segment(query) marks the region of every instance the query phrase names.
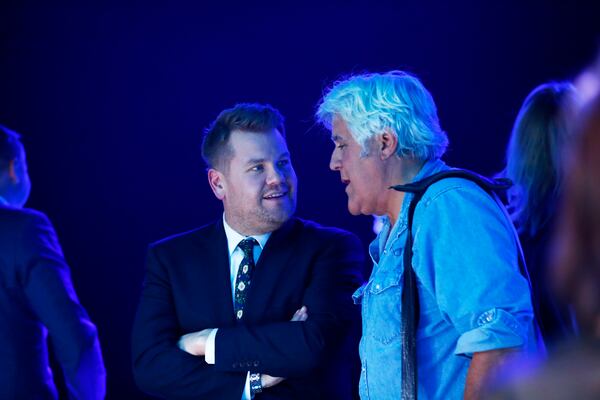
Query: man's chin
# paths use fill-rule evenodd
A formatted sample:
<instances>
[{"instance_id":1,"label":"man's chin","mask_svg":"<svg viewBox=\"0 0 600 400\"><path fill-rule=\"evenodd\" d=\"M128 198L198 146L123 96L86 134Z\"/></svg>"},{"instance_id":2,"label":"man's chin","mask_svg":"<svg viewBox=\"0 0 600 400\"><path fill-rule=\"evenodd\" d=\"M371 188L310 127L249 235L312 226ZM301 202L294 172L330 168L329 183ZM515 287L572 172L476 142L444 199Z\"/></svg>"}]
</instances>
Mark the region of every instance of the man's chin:
<instances>
[{"instance_id":1,"label":"man's chin","mask_svg":"<svg viewBox=\"0 0 600 400\"><path fill-rule=\"evenodd\" d=\"M264 221L272 227L272 228L277 229L291 218L295 210L292 208L284 208L286 209L268 210L264 210L266 211L264 215Z\"/></svg>"},{"instance_id":2,"label":"man's chin","mask_svg":"<svg viewBox=\"0 0 600 400\"><path fill-rule=\"evenodd\" d=\"M263 204L263 209L266 215L267 215L275 220L287 220L295 211L295 205L292 201L286 200L288 201L280 202L277 204Z\"/></svg>"},{"instance_id":3,"label":"man's chin","mask_svg":"<svg viewBox=\"0 0 600 400\"><path fill-rule=\"evenodd\" d=\"M347 206L348 208L349 213L354 216L358 216L362 214L362 213L359 207L358 207L349 201Z\"/></svg>"}]
</instances>

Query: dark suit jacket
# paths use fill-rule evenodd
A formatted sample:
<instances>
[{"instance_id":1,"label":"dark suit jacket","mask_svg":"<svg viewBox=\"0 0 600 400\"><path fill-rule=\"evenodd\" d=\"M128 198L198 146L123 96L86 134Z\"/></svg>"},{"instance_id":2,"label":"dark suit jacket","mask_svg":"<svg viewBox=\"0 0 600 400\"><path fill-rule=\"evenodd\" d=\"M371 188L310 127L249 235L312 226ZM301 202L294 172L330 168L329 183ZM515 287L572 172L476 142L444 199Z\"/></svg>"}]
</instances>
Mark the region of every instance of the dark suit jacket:
<instances>
[{"instance_id":1,"label":"dark suit jacket","mask_svg":"<svg viewBox=\"0 0 600 400\"><path fill-rule=\"evenodd\" d=\"M62 368L70 398L83 399L97 399L104 395L105 373L99 346L96 329L79 303L70 279L69 269L65 262L53 228L47 218L39 212L0 206L0 399L53 399L57 396L48 362L46 336L49 331L56 357Z\"/></svg>"},{"instance_id":2,"label":"dark suit jacket","mask_svg":"<svg viewBox=\"0 0 600 400\"><path fill-rule=\"evenodd\" d=\"M135 379L141 388L150 393L172 399L199 399L240 400L248 370L288 378L278 385L264 390L256 399L350 399L355 395L359 376L358 345L360 334L360 310L352 304L351 294L361 284L364 265L364 253L360 242L354 235L341 230L322 227L315 223L293 218L270 236L255 268L242 322L237 324L233 310L227 244L222 221L161 241L150 246L147 262L147 274L133 332L133 362ZM209 365L201 358L190 355L176 347L181 335L207 328L219 328L215 343L216 364ZM306 322L288 322L301 305L307 305L309 317Z\"/></svg>"}]
</instances>

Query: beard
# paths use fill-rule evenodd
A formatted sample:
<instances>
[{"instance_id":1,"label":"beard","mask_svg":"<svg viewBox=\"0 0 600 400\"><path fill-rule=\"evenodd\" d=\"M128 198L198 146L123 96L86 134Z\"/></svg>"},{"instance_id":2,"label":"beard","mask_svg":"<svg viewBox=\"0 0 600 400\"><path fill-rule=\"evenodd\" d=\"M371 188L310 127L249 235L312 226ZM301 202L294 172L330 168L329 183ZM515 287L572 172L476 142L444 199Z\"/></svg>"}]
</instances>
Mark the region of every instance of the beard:
<instances>
[{"instance_id":1,"label":"beard","mask_svg":"<svg viewBox=\"0 0 600 400\"><path fill-rule=\"evenodd\" d=\"M267 200L261 197L257 203L253 205L246 202L240 207L236 207L232 210L226 210L227 223L240 233L246 235L262 234L275 231L288 221L295 211L296 207L296 195L289 193L279 200ZM280 204L265 204L265 202L270 202L276 201Z\"/></svg>"}]
</instances>

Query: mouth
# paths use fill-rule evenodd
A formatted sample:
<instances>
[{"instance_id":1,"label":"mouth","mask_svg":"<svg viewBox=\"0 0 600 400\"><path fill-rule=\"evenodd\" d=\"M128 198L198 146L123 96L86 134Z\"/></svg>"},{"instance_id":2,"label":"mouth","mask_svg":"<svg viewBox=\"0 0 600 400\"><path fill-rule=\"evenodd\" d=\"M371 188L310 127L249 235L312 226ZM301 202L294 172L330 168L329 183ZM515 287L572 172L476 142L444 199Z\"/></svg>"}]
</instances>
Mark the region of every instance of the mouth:
<instances>
[{"instance_id":1,"label":"mouth","mask_svg":"<svg viewBox=\"0 0 600 400\"><path fill-rule=\"evenodd\" d=\"M350 184L350 180L349 179L341 178L341 182L346 186Z\"/></svg>"},{"instance_id":2,"label":"mouth","mask_svg":"<svg viewBox=\"0 0 600 400\"><path fill-rule=\"evenodd\" d=\"M263 199L268 200L273 200L283 198L287 196L289 192L285 191L278 191L276 192L272 192L268 193L263 196Z\"/></svg>"}]
</instances>

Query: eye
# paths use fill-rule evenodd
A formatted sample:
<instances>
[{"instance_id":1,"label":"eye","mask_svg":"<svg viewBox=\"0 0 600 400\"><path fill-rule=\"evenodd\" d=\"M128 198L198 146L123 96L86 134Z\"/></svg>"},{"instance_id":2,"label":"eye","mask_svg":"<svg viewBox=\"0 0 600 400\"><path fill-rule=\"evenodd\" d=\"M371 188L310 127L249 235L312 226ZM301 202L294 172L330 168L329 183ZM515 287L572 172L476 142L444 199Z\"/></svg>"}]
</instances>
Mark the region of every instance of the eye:
<instances>
[{"instance_id":1,"label":"eye","mask_svg":"<svg viewBox=\"0 0 600 400\"><path fill-rule=\"evenodd\" d=\"M254 172L262 172L264 169L264 167L261 163L250 168L249 171Z\"/></svg>"},{"instance_id":2,"label":"eye","mask_svg":"<svg viewBox=\"0 0 600 400\"><path fill-rule=\"evenodd\" d=\"M285 167L289 165L290 164L290 160L288 159L282 159L277 162L278 167Z\"/></svg>"},{"instance_id":3,"label":"eye","mask_svg":"<svg viewBox=\"0 0 600 400\"><path fill-rule=\"evenodd\" d=\"M336 146L337 149L342 149L346 147L347 147L347 145L342 143L338 144Z\"/></svg>"}]
</instances>

